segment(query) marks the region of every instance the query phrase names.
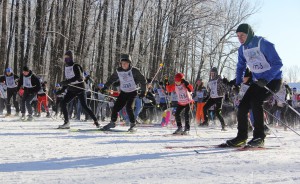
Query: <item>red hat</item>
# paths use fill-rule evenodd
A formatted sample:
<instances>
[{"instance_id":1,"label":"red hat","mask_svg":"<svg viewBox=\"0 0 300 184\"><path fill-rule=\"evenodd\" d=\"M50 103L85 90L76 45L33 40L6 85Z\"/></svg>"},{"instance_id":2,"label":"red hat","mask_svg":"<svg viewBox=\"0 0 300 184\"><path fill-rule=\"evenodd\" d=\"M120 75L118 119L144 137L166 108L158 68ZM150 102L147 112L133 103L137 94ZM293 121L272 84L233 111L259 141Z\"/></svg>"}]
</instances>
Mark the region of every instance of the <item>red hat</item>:
<instances>
[{"instance_id":1,"label":"red hat","mask_svg":"<svg viewBox=\"0 0 300 184\"><path fill-rule=\"evenodd\" d=\"M182 82L180 81L184 78L184 74L180 73L177 73L175 76L175 82Z\"/></svg>"}]
</instances>

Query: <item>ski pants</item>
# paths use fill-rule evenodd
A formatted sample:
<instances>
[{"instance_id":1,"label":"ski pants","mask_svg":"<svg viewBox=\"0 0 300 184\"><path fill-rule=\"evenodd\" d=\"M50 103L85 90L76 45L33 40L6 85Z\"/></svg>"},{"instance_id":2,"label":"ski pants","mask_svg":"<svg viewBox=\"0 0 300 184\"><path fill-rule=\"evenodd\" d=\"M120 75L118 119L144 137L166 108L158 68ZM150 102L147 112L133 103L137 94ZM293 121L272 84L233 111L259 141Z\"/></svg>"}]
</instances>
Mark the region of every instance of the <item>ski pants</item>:
<instances>
[{"instance_id":1,"label":"ski pants","mask_svg":"<svg viewBox=\"0 0 300 184\"><path fill-rule=\"evenodd\" d=\"M128 115L130 123L133 124L135 124L135 118L133 108L133 104L135 103L135 99L137 95L137 91L129 92L128 93L121 91L120 96L119 94L118 98L117 98L112 110L111 118L111 122L115 122L117 121L118 113L125 105L126 107L126 111Z\"/></svg>"},{"instance_id":2,"label":"ski pants","mask_svg":"<svg viewBox=\"0 0 300 184\"><path fill-rule=\"evenodd\" d=\"M216 105L215 110L214 109L215 114L218 118L221 123L222 127L226 126L225 125L225 124L222 114L222 109L223 97L218 97L220 98L209 98L207 102L206 103L203 108L204 118L204 123L207 123L208 121L208 112L210 107L214 105Z\"/></svg>"},{"instance_id":3,"label":"ski pants","mask_svg":"<svg viewBox=\"0 0 300 184\"><path fill-rule=\"evenodd\" d=\"M189 131L190 129L190 122L189 117L190 109L190 105L191 105L193 104L188 104L183 106L183 105L178 104L177 109L176 107L175 118L177 125L177 127L182 127L181 116L182 115L180 115L183 110L186 110L184 111L185 123L185 130Z\"/></svg>"},{"instance_id":4,"label":"ski pants","mask_svg":"<svg viewBox=\"0 0 300 184\"><path fill-rule=\"evenodd\" d=\"M24 114L26 113L25 105L26 107L29 115L32 115L33 112L31 104L33 100L36 96L36 94L34 93L29 93L26 91L24 91L24 93L22 97L21 104L21 113Z\"/></svg>"},{"instance_id":5,"label":"ski pants","mask_svg":"<svg viewBox=\"0 0 300 184\"><path fill-rule=\"evenodd\" d=\"M41 106L43 105L47 113L48 111L49 113L48 104L48 99L47 95L45 95L39 96L38 94L38 96L37 100L38 98L38 102L37 109L38 113L41 113Z\"/></svg>"},{"instance_id":6,"label":"ski pants","mask_svg":"<svg viewBox=\"0 0 300 184\"><path fill-rule=\"evenodd\" d=\"M12 97L13 99L13 103L16 110L16 114L17 113L20 111L18 102L16 98L17 94L17 89L15 88L7 88L7 97L6 102L7 114L11 114L11 106L10 102Z\"/></svg>"},{"instance_id":7,"label":"ski pants","mask_svg":"<svg viewBox=\"0 0 300 184\"><path fill-rule=\"evenodd\" d=\"M66 94L61 102L61 107L64 117L65 122L69 122L69 118L68 113L67 104L72 101L76 96L80 102L82 107L90 116L96 123L97 119L96 117L90 108L87 106L86 95L85 91L67 91L67 94Z\"/></svg>"},{"instance_id":8,"label":"ski pants","mask_svg":"<svg viewBox=\"0 0 300 184\"><path fill-rule=\"evenodd\" d=\"M253 138L260 138L264 139L265 138L264 127L264 118L263 103L271 94L267 89L260 87L254 83L250 85L250 86L243 97L238 107L237 117L238 123L238 132L237 137L239 137L242 139L247 139L248 137L248 112L252 109L254 124ZM267 87L275 93L279 91L281 86L282 80L273 80L267 84Z\"/></svg>"}]
</instances>

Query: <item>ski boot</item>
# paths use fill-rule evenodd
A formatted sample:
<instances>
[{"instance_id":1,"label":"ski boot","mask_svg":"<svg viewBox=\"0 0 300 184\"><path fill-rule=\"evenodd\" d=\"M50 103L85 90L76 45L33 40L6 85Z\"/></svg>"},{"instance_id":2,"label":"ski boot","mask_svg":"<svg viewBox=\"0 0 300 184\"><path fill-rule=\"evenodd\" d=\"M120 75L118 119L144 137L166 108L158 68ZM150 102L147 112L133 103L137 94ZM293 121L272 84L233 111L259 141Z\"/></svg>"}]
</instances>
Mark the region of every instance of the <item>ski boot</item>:
<instances>
[{"instance_id":1,"label":"ski boot","mask_svg":"<svg viewBox=\"0 0 300 184\"><path fill-rule=\"evenodd\" d=\"M189 131L191 130L185 128L181 135L189 135Z\"/></svg>"},{"instance_id":2,"label":"ski boot","mask_svg":"<svg viewBox=\"0 0 300 184\"><path fill-rule=\"evenodd\" d=\"M41 117L41 114L39 113L37 113L33 116L37 117Z\"/></svg>"},{"instance_id":3,"label":"ski boot","mask_svg":"<svg viewBox=\"0 0 300 184\"><path fill-rule=\"evenodd\" d=\"M68 122L64 122L64 124L63 125L59 125L58 129L70 129L70 123Z\"/></svg>"},{"instance_id":4,"label":"ski boot","mask_svg":"<svg viewBox=\"0 0 300 184\"><path fill-rule=\"evenodd\" d=\"M253 138L253 139L249 141L246 145L246 147L264 147L264 139L262 138Z\"/></svg>"},{"instance_id":5,"label":"ski boot","mask_svg":"<svg viewBox=\"0 0 300 184\"><path fill-rule=\"evenodd\" d=\"M10 113L6 113L5 116L6 117L10 117L12 115Z\"/></svg>"},{"instance_id":6,"label":"ski boot","mask_svg":"<svg viewBox=\"0 0 300 184\"><path fill-rule=\"evenodd\" d=\"M28 115L28 117L26 121L33 121L34 120L32 116L33 115Z\"/></svg>"},{"instance_id":7,"label":"ski boot","mask_svg":"<svg viewBox=\"0 0 300 184\"><path fill-rule=\"evenodd\" d=\"M240 147L245 145L246 143L247 138L245 139L238 137L234 138L230 140L227 140L226 143L221 144L220 147Z\"/></svg>"},{"instance_id":8,"label":"ski boot","mask_svg":"<svg viewBox=\"0 0 300 184\"><path fill-rule=\"evenodd\" d=\"M25 113L22 113L22 115L20 119L23 121L26 120Z\"/></svg>"},{"instance_id":9,"label":"ski boot","mask_svg":"<svg viewBox=\"0 0 300 184\"><path fill-rule=\"evenodd\" d=\"M136 124L135 123L131 123L130 125L130 129L129 127L128 132L136 132L137 131Z\"/></svg>"},{"instance_id":10,"label":"ski boot","mask_svg":"<svg viewBox=\"0 0 300 184\"><path fill-rule=\"evenodd\" d=\"M115 122L111 122L109 123L100 129L100 130L105 131L109 131L110 129L115 127L116 125L116 123Z\"/></svg>"},{"instance_id":11,"label":"ski boot","mask_svg":"<svg viewBox=\"0 0 300 184\"><path fill-rule=\"evenodd\" d=\"M95 121L94 124L96 127L96 128L100 128L100 123L99 125L98 121Z\"/></svg>"},{"instance_id":12,"label":"ski boot","mask_svg":"<svg viewBox=\"0 0 300 184\"><path fill-rule=\"evenodd\" d=\"M183 132L182 127L178 127L177 130L172 134L177 135L181 135Z\"/></svg>"},{"instance_id":13,"label":"ski boot","mask_svg":"<svg viewBox=\"0 0 300 184\"><path fill-rule=\"evenodd\" d=\"M51 117L50 113L48 111L46 117L49 118Z\"/></svg>"}]
</instances>

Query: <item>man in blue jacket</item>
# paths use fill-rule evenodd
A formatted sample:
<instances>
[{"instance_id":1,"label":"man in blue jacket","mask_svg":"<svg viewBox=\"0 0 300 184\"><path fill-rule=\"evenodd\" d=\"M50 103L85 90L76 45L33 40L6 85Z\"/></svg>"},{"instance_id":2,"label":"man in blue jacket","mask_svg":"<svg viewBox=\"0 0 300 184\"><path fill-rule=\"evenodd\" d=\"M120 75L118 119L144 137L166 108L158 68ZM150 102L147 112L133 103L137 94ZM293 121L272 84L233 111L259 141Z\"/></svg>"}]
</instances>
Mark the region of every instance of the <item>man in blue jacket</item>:
<instances>
[{"instance_id":1,"label":"man in blue jacket","mask_svg":"<svg viewBox=\"0 0 300 184\"><path fill-rule=\"evenodd\" d=\"M236 85L240 85L242 83L244 74L248 65L248 67L252 73L254 82L249 88L240 102L237 113L238 125L238 132L236 138L226 141L226 146L238 147L239 146L245 145L248 137L248 115L249 109L252 109L254 120L254 124L253 139L246 144L251 147L264 147L264 140L266 136L264 132L264 119L262 103L271 93L265 87L265 86L275 93L280 90L280 88L282 81L282 73L281 69L283 65L281 59L278 55L273 44L262 37L253 35L255 34L249 24L240 24L236 31L238 39L241 44L238 51L238 60L236 74Z\"/></svg>"}]
</instances>

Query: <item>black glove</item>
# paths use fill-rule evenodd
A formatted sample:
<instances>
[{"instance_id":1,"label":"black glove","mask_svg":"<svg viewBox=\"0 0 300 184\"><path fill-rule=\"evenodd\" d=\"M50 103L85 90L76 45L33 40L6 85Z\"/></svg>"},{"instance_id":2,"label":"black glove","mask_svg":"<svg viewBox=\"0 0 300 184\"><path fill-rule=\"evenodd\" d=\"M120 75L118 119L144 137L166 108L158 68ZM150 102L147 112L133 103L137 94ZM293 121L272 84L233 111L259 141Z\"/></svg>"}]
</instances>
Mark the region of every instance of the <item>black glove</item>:
<instances>
[{"instance_id":1,"label":"black glove","mask_svg":"<svg viewBox=\"0 0 300 184\"><path fill-rule=\"evenodd\" d=\"M223 78L222 80L224 84L228 85L229 83L228 79L227 78Z\"/></svg>"},{"instance_id":2,"label":"black glove","mask_svg":"<svg viewBox=\"0 0 300 184\"><path fill-rule=\"evenodd\" d=\"M165 85L169 85L169 82L168 78L165 78L164 83Z\"/></svg>"},{"instance_id":3,"label":"black glove","mask_svg":"<svg viewBox=\"0 0 300 184\"><path fill-rule=\"evenodd\" d=\"M105 86L99 91L103 94L106 93L106 92L108 88L109 87Z\"/></svg>"},{"instance_id":4,"label":"black glove","mask_svg":"<svg viewBox=\"0 0 300 184\"><path fill-rule=\"evenodd\" d=\"M138 94L139 98L144 98L146 94L146 92L145 91L141 91L139 95Z\"/></svg>"},{"instance_id":5,"label":"black glove","mask_svg":"<svg viewBox=\"0 0 300 184\"><path fill-rule=\"evenodd\" d=\"M229 83L228 81L228 85L232 87L234 85L236 85L236 79L231 80Z\"/></svg>"},{"instance_id":6,"label":"black glove","mask_svg":"<svg viewBox=\"0 0 300 184\"><path fill-rule=\"evenodd\" d=\"M185 86L188 90L190 93L191 91L188 86L189 86L189 82L184 79L181 80L181 81Z\"/></svg>"},{"instance_id":7,"label":"black glove","mask_svg":"<svg viewBox=\"0 0 300 184\"><path fill-rule=\"evenodd\" d=\"M259 80L255 82L257 85L263 88L268 84L268 83L269 82L264 79L257 79Z\"/></svg>"},{"instance_id":8,"label":"black glove","mask_svg":"<svg viewBox=\"0 0 300 184\"><path fill-rule=\"evenodd\" d=\"M67 86L70 82L67 80L63 81L62 80L59 84L62 86Z\"/></svg>"}]
</instances>

